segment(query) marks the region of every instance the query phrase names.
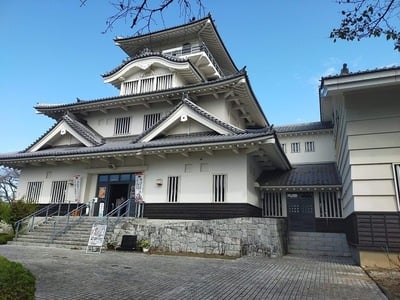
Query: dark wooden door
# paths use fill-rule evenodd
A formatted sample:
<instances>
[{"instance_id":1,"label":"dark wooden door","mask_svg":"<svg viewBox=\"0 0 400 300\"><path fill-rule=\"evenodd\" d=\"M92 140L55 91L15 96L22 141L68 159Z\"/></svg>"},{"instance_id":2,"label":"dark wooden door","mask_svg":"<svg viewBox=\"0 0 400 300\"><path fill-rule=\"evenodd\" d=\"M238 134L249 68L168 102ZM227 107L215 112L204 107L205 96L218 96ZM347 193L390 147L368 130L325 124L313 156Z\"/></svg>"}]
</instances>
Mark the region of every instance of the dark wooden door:
<instances>
[{"instance_id":1,"label":"dark wooden door","mask_svg":"<svg viewBox=\"0 0 400 300\"><path fill-rule=\"evenodd\" d=\"M313 193L287 193L287 204L288 226L290 231L301 231L306 232L315 231L315 223L314 200Z\"/></svg>"}]
</instances>

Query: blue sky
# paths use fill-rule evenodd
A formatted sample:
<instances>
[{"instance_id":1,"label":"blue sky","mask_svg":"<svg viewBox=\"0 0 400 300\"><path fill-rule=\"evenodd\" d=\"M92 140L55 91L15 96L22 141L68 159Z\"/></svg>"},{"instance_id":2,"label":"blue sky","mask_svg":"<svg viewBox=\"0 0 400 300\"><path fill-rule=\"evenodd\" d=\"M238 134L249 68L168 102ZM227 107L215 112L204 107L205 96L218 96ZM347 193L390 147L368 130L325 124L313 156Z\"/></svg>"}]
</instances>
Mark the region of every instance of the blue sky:
<instances>
[{"instance_id":1,"label":"blue sky","mask_svg":"<svg viewBox=\"0 0 400 300\"><path fill-rule=\"evenodd\" d=\"M35 1L24 0L20 1L0 1L0 92L1 102L0 119L2 123L0 152L20 151L30 145L54 124L54 120L35 113L33 106L39 103L69 103L81 99L94 99L118 95L118 90L104 83L100 75L118 66L126 56L112 41L115 36L129 36L133 34L128 22L121 21L108 33L102 34L106 20L113 10L108 0L88 0L86 7L80 7L80 0L47 0ZM318 87L320 77L339 73L343 63L347 63L350 71L357 71L398 65L399 54L393 50L393 42L382 39L371 39L359 42L334 42L328 37L331 29L339 24L342 7L333 0L290 0L220 1L204 0L206 11L211 13L224 43L239 69L246 66L253 89L270 123L279 125L319 120ZM177 10L167 10L164 15L166 27L184 24ZM153 26L152 31L165 28L162 23Z\"/></svg>"}]
</instances>

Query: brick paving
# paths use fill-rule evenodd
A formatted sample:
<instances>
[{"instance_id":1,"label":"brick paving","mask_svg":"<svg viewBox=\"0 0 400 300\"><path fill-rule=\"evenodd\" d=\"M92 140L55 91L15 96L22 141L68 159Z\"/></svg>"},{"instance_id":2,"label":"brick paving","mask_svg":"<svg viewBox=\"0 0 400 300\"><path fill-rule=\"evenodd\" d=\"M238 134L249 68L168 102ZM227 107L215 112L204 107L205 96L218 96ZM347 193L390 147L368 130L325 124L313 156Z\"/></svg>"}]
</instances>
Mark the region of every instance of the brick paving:
<instances>
[{"instance_id":1,"label":"brick paving","mask_svg":"<svg viewBox=\"0 0 400 300\"><path fill-rule=\"evenodd\" d=\"M353 264L352 260L348 258L295 256L289 255L282 258L244 257L233 260L175 256L153 255L138 253L107 251L97 254L87 254L81 250L10 245L1 245L0 255L21 263L28 268L36 275L37 281L36 299L43 299L212 299L370 299L387 299L377 286L365 273L361 268Z\"/></svg>"}]
</instances>

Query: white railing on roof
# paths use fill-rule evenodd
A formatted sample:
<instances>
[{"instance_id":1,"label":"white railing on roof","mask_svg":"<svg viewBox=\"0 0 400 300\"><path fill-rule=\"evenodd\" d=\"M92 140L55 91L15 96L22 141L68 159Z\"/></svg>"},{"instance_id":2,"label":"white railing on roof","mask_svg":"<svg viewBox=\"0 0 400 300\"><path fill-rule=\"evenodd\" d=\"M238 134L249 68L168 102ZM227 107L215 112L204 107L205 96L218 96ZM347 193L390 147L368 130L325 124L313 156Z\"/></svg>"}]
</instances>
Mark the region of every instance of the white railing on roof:
<instances>
[{"instance_id":1,"label":"white railing on roof","mask_svg":"<svg viewBox=\"0 0 400 300\"><path fill-rule=\"evenodd\" d=\"M183 47L181 48L163 52L164 55L174 56L175 57L179 57L197 53L204 52L220 75L222 76L224 75L216 60L215 59L212 54L204 43L203 43L199 45L194 45L190 47Z\"/></svg>"}]
</instances>

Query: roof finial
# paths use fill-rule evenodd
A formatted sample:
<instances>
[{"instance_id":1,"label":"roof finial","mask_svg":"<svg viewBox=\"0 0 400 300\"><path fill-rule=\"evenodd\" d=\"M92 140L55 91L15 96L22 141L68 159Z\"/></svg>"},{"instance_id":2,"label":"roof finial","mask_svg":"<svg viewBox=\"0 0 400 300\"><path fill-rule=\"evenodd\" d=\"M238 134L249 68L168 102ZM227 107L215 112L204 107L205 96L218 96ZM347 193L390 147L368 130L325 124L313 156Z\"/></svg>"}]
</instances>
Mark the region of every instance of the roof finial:
<instances>
[{"instance_id":1,"label":"roof finial","mask_svg":"<svg viewBox=\"0 0 400 300\"><path fill-rule=\"evenodd\" d=\"M348 70L347 65L348 64L344 63L342 68L340 72L340 75L345 75L349 74L349 68Z\"/></svg>"}]
</instances>

